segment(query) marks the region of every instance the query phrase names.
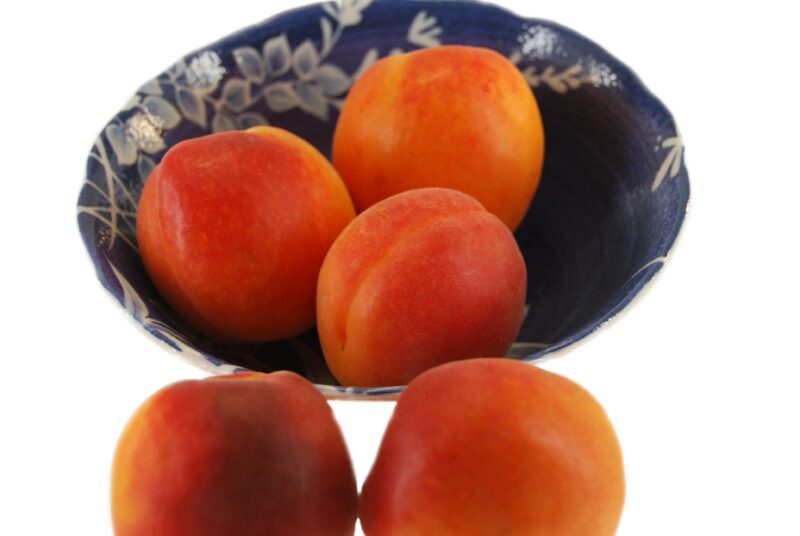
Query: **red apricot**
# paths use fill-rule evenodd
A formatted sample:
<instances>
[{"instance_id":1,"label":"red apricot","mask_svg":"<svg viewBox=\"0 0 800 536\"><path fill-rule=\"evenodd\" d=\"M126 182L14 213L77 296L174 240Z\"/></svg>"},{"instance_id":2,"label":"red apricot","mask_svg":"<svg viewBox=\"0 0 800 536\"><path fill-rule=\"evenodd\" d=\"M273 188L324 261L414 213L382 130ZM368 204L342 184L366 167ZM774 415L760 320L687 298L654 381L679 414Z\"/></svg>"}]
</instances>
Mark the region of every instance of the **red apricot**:
<instances>
[{"instance_id":1,"label":"red apricot","mask_svg":"<svg viewBox=\"0 0 800 536\"><path fill-rule=\"evenodd\" d=\"M620 518L624 500L624 474L620 447L612 426L601 406L586 390L566 378L517 360L489 358L449 363L423 373L413 381L401 395L380 446L377 458L363 487L358 510L366 536L430 535L613 536Z\"/></svg>"},{"instance_id":2,"label":"red apricot","mask_svg":"<svg viewBox=\"0 0 800 536\"><path fill-rule=\"evenodd\" d=\"M452 190L427 187L402 193L378 203L361 214L344 230L331 247L320 272L317 301L318 330L325 358L335 377L345 385L372 386L405 384L422 371L447 361L485 355L504 354L515 339L522 320L526 288L526 270L522 256L509 229L471 196Z\"/></svg>"},{"instance_id":3,"label":"red apricot","mask_svg":"<svg viewBox=\"0 0 800 536\"><path fill-rule=\"evenodd\" d=\"M323 396L307 381L291 372L228 377L224 382L216 378L175 383L154 394L136 411L119 439L112 470L112 517L116 536L224 536L317 534L351 536L354 530L357 497L356 482L343 437Z\"/></svg>"},{"instance_id":4,"label":"red apricot","mask_svg":"<svg viewBox=\"0 0 800 536\"><path fill-rule=\"evenodd\" d=\"M137 236L144 265L163 297L186 321L210 336L224 340L259 342L294 336L314 325L316 284L320 266L333 240L355 215L349 196L337 173L314 147L292 134L273 127L259 127L246 132L226 132L184 141L171 148L146 183L138 208Z\"/></svg>"}]
</instances>

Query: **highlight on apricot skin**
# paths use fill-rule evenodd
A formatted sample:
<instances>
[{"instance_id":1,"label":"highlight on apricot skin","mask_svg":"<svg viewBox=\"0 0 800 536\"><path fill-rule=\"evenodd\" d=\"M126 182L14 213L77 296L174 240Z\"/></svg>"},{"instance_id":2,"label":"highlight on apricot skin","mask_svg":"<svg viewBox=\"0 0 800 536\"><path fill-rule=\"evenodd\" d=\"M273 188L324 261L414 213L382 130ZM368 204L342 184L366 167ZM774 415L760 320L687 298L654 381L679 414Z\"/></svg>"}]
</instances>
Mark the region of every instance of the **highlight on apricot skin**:
<instances>
[{"instance_id":1,"label":"highlight on apricot skin","mask_svg":"<svg viewBox=\"0 0 800 536\"><path fill-rule=\"evenodd\" d=\"M348 187L358 212L394 194L419 187L444 187L462 191L474 197L513 231L519 226L539 185L544 156L544 131L538 106L531 89L515 65L498 53L486 48L450 45L414 51L381 59L365 72L353 85L344 104L334 132L332 161Z\"/></svg>"},{"instance_id":2,"label":"highlight on apricot skin","mask_svg":"<svg viewBox=\"0 0 800 536\"><path fill-rule=\"evenodd\" d=\"M503 358L481 358L444 364L417 376L400 396L359 499L359 515L365 536L393 536L403 534L478 536L491 535L526 536L613 536L620 520L625 496L625 481L621 449L611 422L600 404L589 392L570 380L527 363Z\"/></svg>"},{"instance_id":3,"label":"highlight on apricot skin","mask_svg":"<svg viewBox=\"0 0 800 536\"><path fill-rule=\"evenodd\" d=\"M419 373L443 362L485 355L504 355L516 337L522 320L526 291L526 268L517 244L508 228L472 197L454 190L435 188L423 188L402 193L375 204L357 217L334 242L320 270L317 300L318 331L325 359L334 376L344 385L365 386L404 385Z\"/></svg>"},{"instance_id":4,"label":"highlight on apricot skin","mask_svg":"<svg viewBox=\"0 0 800 536\"><path fill-rule=\"evenodd\" d=\"M320 266L330 245L355 214L348 192L335 170L315 148L295 135L274 127L259 127L246 132L225 132L183 141L170 149L146 182L138 208L137 236L144 265L163 298L186 322L214 339L237 342L266 342L296 335L314 326L316 286Z\"/></svg>"},{"instance_id":5,"label":"highlight on apricot skin","mask_svg":"<svg viewBox=\"0 0 800 536\"><path fill-rule=\"evenodd\" d=\"M181 382L166 387L152 396L136 411L120 437L114 457L112 471L111 508L115 536L242 536L320 534L335 536L352 536L356 519L357 493L355 477L344 439L326 400L310 382L289 371L269 374L245 374Z\"/></svg>"}]
</instances>

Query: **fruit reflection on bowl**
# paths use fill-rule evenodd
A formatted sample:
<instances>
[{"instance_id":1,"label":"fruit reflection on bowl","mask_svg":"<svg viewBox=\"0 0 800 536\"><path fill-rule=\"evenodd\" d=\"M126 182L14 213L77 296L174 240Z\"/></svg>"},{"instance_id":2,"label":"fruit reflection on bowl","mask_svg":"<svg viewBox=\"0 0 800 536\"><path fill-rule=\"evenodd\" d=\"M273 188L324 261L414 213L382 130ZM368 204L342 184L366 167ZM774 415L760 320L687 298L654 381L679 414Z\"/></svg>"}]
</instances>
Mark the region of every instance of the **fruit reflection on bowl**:
<instances>
[{"instance_id":1,"label":"fruit reflection on bowl","mask_svg":"<svg viewBox=\"0 0 800 536\"><path fill-rule=\"evenodd\" d=\"M86 176L78 201L78 225L100 281L145 331L187 360L211 372L293 370L312 380L327 397L373 398L396 395L402 386L363 388L338 385L325 365L314 330L294 338L261 345L226 345L208 339L183 323L161 298L144 270L136 239L136 208L145 181L168 148L183 140L216 132L270 124L298 134L330 158L335 120L353 81L380 57L449 43L493 48L517 66L536 95L545 129L545 156L541 182L534 201L514 234L527 263L528 277L525 318L510 356L531 361L565 349L598 329L625 308L662 267L680 229L688 205L689 187L680 134L670 113L631 70L588 39L556 23L520 17L493 5L461 1L421 1L373 2L362 0L314 5L279 15L190 53L138 89L131 101L103 128L89 154Z\"/></svg>"}]
</instances>

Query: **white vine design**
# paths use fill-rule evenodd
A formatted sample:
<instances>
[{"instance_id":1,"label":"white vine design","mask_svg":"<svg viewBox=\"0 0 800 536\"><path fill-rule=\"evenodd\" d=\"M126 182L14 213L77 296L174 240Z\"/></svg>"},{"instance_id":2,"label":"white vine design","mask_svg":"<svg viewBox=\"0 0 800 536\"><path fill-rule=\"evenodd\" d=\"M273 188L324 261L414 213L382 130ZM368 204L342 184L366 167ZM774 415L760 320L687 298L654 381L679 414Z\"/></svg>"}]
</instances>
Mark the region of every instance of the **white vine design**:
<instances>
[{"instance_id":1,"label":"white vine design","mask_svg":"<svg viewBox=\"0 0 800 536\"><path fill-rule=\"evenodd\" d=\"M584 68L579 64L575 64L559 72L551 65L546 67L541 73L537 73L536 68L532 66L526 67L522 72L527 82L534 88L538 87L544 83L553 90L559 93L565 93L570 89L576 89L585 83L593 81L589 76L579 76Z\"/></svg>"},{"instance_id":2,"label":"white vine design","mask_svg":"<svg viewBox=\"0 0 800 536\"><path fill-rule=\"evenodd\" d=\"M105 184L101 186L87 177L84 183L85 187L93 189L98 197L98 204L92 205L78 205L78 214L85 214L91 216L104 225L99 230L98 245L109 251L114 245L116 239L120 238L134 250L138 251L135 241L136 209L138 200L121 180L112 167L104 143L98 138L90 154L90 159L96 161L101 167Z\"/></svg>"},{"instance_id":3,"label":"white vine design","mask_svg":"<svg viewBox=\"0 0 800 536\"><path fill-rule=\"evenodd\" d=\"M529 65L523 68L519 65L523 59L523 55L519 50L515 50L508 59L520 69L525 79L532 88L537 88L543 85L558 93L565 93L570 90L574 90L588 83L596 87L609 87L620 88L621 84L617 76L608 65L597 61L592 58L587 58L559 70L553 65L548 65L540 71L533 65Z\"/></svg>"}]
</instances>

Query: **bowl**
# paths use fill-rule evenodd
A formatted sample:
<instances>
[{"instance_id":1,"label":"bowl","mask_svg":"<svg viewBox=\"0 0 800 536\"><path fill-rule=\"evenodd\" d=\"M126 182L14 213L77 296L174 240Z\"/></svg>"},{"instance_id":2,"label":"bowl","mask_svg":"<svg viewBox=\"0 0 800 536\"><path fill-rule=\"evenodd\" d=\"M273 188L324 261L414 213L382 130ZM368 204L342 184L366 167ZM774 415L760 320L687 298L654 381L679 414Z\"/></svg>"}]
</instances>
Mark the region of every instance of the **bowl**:
<instances>
[{"instance_id":1,"label":"bowl","mask_svg":"<svg viewBox=\"0 0 800 536\"><path fill-rule=\"evenodd\" d=\"M138 89L128 104L104 126L89 154L85 180L78 199L78 226L101 283L145 332L188 361L211 372L292 370L306 376L329 398L372 398L396 396L403 387L362 388L338 385L326 367L314 330L290 340L247 346L224 345L210 340L187 326L167 306L147 276L139 255L135 233L136 208L143 184L168 147L180 141L218 131L270 124L296 132L329 157L336 116L354 79L381 56L445 44L464 44L491 48L506 56L520 69L538 99L546 134L546 152L541 186L524 221L515 234L528 266L528 291L525 320L509 356L531 361L563 351L598 329L625 308L662 267L684 219L690 194L681 136L670 113L629 68L588 39L554 22L524 18L492 5L465 1L404 0L396 1L345 0L339 5L327 2L283 13L190 53Z\"/></svg>"}]
</instances>

